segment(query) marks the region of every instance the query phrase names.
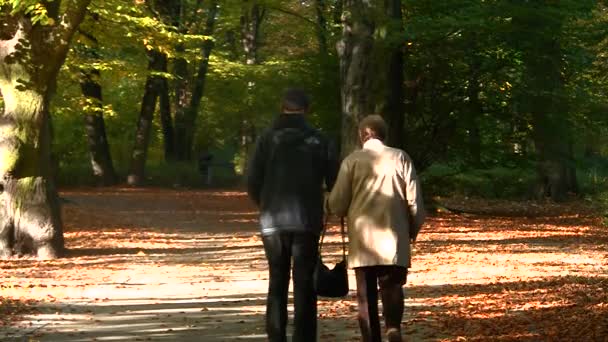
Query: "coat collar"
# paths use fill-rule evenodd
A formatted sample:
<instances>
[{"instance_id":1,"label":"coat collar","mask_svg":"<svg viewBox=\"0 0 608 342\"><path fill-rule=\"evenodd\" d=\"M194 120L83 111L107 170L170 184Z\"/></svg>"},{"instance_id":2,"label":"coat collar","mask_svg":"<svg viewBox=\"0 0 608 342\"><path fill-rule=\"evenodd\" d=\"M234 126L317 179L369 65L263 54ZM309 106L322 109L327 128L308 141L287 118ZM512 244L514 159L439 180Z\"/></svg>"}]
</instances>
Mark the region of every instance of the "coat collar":
<instances>
[{"instance_id":1,"label":"coat collar","mask_svg":"<svg viewBox=\"0 0 608 342\"><path fill-rule=\"evenodd\" d=\"M376 151L381 150L385 146L383 142L381 140L377 139L368 139L363 145L363 149L367 149Z\"/></svg>"},{"instance_id":2,"label":"coat collar","mask_svg":"<svg viewBox=\"0 0 608 342\"><path fill-rule=\"evenodd\" d=\"M304 128L308 129L309 125L304 115L298 113L288 114L282 113L277 116L272 126L274 129L291 128Z\"/></svg>"}]
</instances>

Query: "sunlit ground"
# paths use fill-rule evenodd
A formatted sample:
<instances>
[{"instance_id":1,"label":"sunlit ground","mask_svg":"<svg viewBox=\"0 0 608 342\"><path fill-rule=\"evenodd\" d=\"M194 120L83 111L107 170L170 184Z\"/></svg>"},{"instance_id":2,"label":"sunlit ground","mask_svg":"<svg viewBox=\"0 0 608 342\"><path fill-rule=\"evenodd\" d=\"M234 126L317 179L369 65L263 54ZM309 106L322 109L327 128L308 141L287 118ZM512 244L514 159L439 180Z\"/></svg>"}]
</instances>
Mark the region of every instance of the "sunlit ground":
<instances>
[{"instance_id":1,"label":"sunlit ground","mask_svg":"<svg viewBox=\"0 0 608 342\"><path fill-rule=\"evenodd\" d=\"M116 189L109 191L72 191L62 194L69 202L63 207L69 257L57 261L41 262L30 259L0 261L0 340L64 341L155 340L180 341L265 341L264 318L267 269L257 229L256 213L242 192L179 192L167 190L138 190ZM402 330L410 341L608 341L608 230L595 218L564 211L564 215L540 218L505 218L457 215L442 213L430 217L414 249L413 264L405 291L407 305ZM343 300L319 300L320 341L357 341L355 284L351 270L351 295ZM339 254L339 235L335 226L328 245L335 261ZM24 311L23 321L14 321L16 311ZM550 214L559 214L560 207L554 207Z\"/></svg>"}]
</instances>

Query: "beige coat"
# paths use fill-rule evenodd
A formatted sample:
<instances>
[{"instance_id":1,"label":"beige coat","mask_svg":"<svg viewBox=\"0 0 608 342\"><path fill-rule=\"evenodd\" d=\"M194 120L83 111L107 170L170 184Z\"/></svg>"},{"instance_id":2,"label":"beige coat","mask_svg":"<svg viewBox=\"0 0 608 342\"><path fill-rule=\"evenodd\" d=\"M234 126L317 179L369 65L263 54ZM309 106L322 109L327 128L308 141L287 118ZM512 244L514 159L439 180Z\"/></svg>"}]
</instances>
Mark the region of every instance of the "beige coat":
<instances>
[{"instance_id":1,"label":"beige coat","mask_svg":"<svg viewBox=\"0 0 608 342\"><path fill-rule=\"evenodd\" d=\"M341 216L347 216L349 241L348 264L350 268L379 265L397 265L407 267L411 267L411 250L410 239L415 240L425 217L420 187L412 161L404 151L386 146L379 140L371 139L364 144L363 149L354 152L345 158L341 166L336 183L333 188L327 203L331 213Z\"/></svg>"}]
</instances>

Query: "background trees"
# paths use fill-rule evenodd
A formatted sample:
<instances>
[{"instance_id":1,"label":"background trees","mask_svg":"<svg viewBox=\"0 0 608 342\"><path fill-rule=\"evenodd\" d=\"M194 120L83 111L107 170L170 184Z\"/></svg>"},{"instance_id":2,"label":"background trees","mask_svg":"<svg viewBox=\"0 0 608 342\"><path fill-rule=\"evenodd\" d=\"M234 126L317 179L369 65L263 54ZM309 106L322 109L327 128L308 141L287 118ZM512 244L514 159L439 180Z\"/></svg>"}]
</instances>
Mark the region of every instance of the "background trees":
<instances>
[{"instance_id":1,"label":"background trees","mask_svg":"<svg viewBox=\"0 0 608 342\"><path fill-rule=\"evenodd\" d=\"M246 163L248 151L260 131L275 117L282 89L293 84L307 89L314 99L311 120L340 145L344 155L356 147L355 127L359 119L370 112L382 113L391 125L390 144L405 149L415 159L429 193L564 199L574 193L589 194L608 183L606 44L608 15L604 2L587 0L525 2L505 0L490 1L358 0L221 0L139 1L109 0L77 1L63 14L59 1L0 1L0 32L2 132L4 202L10 202L7 189L46 189L38 194L55 193L51 185L50 121L52 117L54 160L58 182L63 185L108 184L127 181L133 185L198 186L204 184L196 163L202 153L213 153L214 185L237 183ZM71 18L66 29L58 29L62 18ZM12 228L13 219L5 219L1 225ZM60 44L47 43L61 37ZM12 194L33 192L12 190Z\"/></svg>"}]
</instances>

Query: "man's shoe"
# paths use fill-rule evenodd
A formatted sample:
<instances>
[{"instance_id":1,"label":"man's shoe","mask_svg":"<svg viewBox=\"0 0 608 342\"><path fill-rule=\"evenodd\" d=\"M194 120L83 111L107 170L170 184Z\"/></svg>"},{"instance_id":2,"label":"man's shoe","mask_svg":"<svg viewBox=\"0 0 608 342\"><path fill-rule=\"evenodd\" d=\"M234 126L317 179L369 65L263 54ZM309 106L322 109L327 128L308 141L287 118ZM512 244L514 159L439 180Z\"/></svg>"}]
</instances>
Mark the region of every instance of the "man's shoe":
<instances>
[{"instance_id":1,"label":"man's shoe","mask_svg":"<svg viewBox=\"0 0 608 342\"><path fill-rule=\"evenodd\" d=\"M402 339L400 330L393 328L387 330L387 337L389 342L402 342Z\"/></svg>"}]
</instances>

